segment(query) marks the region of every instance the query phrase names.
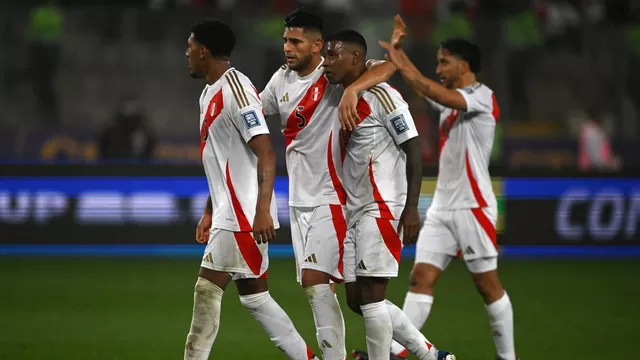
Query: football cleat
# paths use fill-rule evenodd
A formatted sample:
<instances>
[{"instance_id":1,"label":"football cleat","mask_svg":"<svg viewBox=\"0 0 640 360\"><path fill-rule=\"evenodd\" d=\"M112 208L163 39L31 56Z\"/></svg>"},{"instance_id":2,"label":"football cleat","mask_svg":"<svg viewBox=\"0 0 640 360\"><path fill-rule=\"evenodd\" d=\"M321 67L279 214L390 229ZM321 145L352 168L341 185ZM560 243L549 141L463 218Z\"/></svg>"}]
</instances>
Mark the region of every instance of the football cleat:
<instances>
[{"instance_id":1,"label":"football cleat","mask_svg":"<svg viewBox=\"0 0 640 360\"><path fill-rule=\"evenodd\" d=\"M352 353L352 357L356 360L369 360L369 357L367 351L353 350ZM390 360L407 360L407 357L400 356L392 354L390 356ZM455 359L456 358L452 359L455 360Z\"/></svg>"},{"instance_id":2,"label":"football cleat","mask_svg":"<svg viewBox=\"0 0 640 360\"><path fill-rule=\"evenodd\" d=\"M437 359L440 360L456 360L456 356L453 354L449 352L443 350L439 350L438 353Z\"/></svg>"}]
</instances>

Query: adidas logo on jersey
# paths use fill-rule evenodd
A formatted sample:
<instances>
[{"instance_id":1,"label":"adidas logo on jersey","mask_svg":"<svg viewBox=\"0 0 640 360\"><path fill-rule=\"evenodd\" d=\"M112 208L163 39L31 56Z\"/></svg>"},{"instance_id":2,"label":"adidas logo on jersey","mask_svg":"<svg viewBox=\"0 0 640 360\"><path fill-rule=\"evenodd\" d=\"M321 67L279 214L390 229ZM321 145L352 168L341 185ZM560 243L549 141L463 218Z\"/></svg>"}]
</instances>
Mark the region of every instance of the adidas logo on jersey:
<instances>
[{"instance_id":1,"label":"adidas logo on jersey","mask_svg":"<svg viewBox=\"0 0 640 360\"><path fill-rule=\"evenodd\" d=\"M316 257L315 253L313 253L305 258L305 262L316 263L316 264L318 263Z\"/></svg>"},{"instance_id":2,"label":"adidas logo on jersey","mask_svg":"<svg viewBox=\"0 0 640 360\"><path fill-rule=\"evenodd\" d=\"M280 102L288 102L289 100L289 96L288 91L280 100Z\"/></svg>"},{"instance_id":3,"label":"adidas logo on jersey","mask_svg":"<svg viewBox=\"0 0 640 360\"><path fill-rule=\"evenodd\" d=\"M363 261L362 260L358 263L357 268L358 269L363 270L367 270L367 269Z\"/></svg>"},{"instance_id":4,"label":"adidas logo on jersey","mask_svg":"<svg viewBox=\"0 0 640 360\"><path fill-rule=\"evenodd\" d=\"M326 340L322 340L321 344L321 348L323 349L332 348L332 345Z\"/></svg>"},{"instance_id":5,"label":"adidas logo on jersey","mask_svg":"<svg viewBox=\"0 0 640 360\"><path fill-rule=\"evenodd\" d=\"M204 257L203 259L204 261L209 263L213 263L213 258L211 253L207 253Z\"/></svg>"},{"instance_id":6,"label":"adidas logo on jersey","mask_svg":"<svg viewBox=\"0 0 640 360\"><path fill-rule=\"evenodd\" d=\"M469 245L465 250L464 252L465 254L469 254L471 255L475 254L475 252Z\"/></svg>"}]
</instances>

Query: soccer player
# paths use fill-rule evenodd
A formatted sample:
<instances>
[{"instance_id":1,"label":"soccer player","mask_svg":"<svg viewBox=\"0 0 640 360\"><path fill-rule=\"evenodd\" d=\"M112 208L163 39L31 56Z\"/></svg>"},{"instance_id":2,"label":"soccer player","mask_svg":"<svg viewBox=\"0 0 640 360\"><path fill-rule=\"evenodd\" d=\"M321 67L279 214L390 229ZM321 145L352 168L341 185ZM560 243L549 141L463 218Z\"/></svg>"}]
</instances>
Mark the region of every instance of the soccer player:
<instances>
[{"instance_id":1,"label":"soccer player","mask_svg":"<svg viewBox=\"0 0 640 360\"><path fill-rule=\"evenodd\" d=\"M346 150L343 166L343 176L347 198L347 216L348 230L344 248L344 278L347 285L348 302L351 309L364 317L368 354L371 359L390 359L391 341L395 338L412 347L412 352L420 359L455 359L455 356L445 351L437 351L411 323L404 313L392 303L386 300L386 289L389 278L397 276L403 241L399 238L403 233L405 243L415 240L419 227L418 203L422 176L422 162L417 132L407 105L398 92L384 82L363 93L357 104L359 119L353 131L345 133ZM323 65L326 78L331 84L350 85L366 71L365 61L367 46L363 36L354 30L343 30L328 37L326 55Z\"/></svg>"},{"instance_id":2,"label":"soccer player","mask_svg":"<svg viewBox=\"0 0 640 360\"><path fill-rule=\"evenodd\" d=\"M260 95L265 115L279 117L285 138L287 167L289 178L289 200L292 238L297 268L297 280L304 288L313 312L318 343L326 360L344 360L346 354L343 316L338 302L331 288L330 281L343 282L342 258L346 227L343 211L346 197L339 175L341 171L339 108L339 104L344 92L347 96L355 94L379 83L381 77L389 76L396 70L391 63L375 66L347 89L329 84L323 73L321 52L323 48L323 19L313 13L298 8L284 19L284 53L287 63L276 72Z\"/></svg>"},{"instance_id":3,"label":"soccer player","mask_svg":"<svg viewBox=\"0 0 640 360\"><path fill-rule=\"evenodd\" d=\"M278 224L273 192L275 173L275 157L258 95L247 77L230 66L229 58L235 45L235 36L229 26L217 20L209 20L192 25L186 53L191 77L205 79L206 85L200 99L200 121L201 157L208 183L210 193L205 210L196 230L196 241L207 244L195 288L193 317L185 348L184 359L207 360L220 325L221 302L224 290L230 281L234 280L242 303L252 316L260 323L276 346L284 352L289 359L301 360L316 359L284 311L269 294L266 277L268 264L268 242L274 238Z\"/></svg>"},{"instance_id":4,"label":"soccer player","mask_svg":"<svg viewBox=\"0 0 640 360\"><path fill-rule=\"evenodd\" d=\"M450 39L443 41L439 50L436 72L442 84L424 77L409 59L402 49L406 28L400 17L396 15L395 28L391 43L380 43L388 52L387 58L391 60L415 92L428 100L433 107L440 112L440 158L436 190L418 239L415 262L410 281L410 289L405 298L404 311L416 327L422 328L432 307L434 287L441 273L460 251L472 276L474 282L484 301L489 317L498 360L516 360L514 341L512 304L509 297L502 287L497 274L497 251L496 238L497 204L488 170L496 126L500 113L494 92L487 86L477 81L476 75L480 70L481 53L477 45L462 39ZM403 348L397 343L392 346L395 353L402 353Z\"/></svg>"}]
</instances>

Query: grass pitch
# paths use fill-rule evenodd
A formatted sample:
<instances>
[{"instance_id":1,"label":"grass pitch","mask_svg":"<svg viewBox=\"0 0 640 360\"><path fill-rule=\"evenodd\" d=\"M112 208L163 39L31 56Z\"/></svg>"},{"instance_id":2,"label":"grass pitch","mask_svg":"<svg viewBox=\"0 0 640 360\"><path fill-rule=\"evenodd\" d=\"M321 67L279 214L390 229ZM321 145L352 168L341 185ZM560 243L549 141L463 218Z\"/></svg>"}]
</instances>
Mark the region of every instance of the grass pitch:
<instances>
[{"instance_id":1,"label":"grass pitch","mask_svg":"<svg viewBox=\"0 0 640 360\"><path fill-rule=\"evenodd\" d=\"M194 286L200 259L171 259L99 258L89 259L36 257L20 258L0 257L0 359L120 359L181 359L191 316ZM637 325L640 318L640 261L501 260L499 269L502 281L513 302L516 326L516 348L522 360L637 358ZM462 360L495 358L486 312L462 262L456 260L446 272L438 285L432 313L422 332L437 346L451 350ZM210 359L284 359L283 355L272 345L257 323L240 304L234 286L230 285L225 294L220 330ZM303 291L295 282L293 259L272 259L269 273L271 294L289 314L299 331L314 350L318 351L311 311ZM365 348L363 321L346 307L343 289L338 286L347 328L347 349ZM412 261L405 258L399 279L391 281L388 298L402 308Z\"/></svg>"}]
</instances>

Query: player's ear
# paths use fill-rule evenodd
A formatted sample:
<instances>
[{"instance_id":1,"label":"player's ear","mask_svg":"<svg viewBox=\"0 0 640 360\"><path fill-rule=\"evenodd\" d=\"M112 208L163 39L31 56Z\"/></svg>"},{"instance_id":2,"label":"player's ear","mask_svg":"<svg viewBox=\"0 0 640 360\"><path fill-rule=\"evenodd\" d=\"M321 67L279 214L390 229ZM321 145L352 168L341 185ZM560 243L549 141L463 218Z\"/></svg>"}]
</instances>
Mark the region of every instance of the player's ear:
<instances>
[{"instance_id":1,"label":"player's ear","mask_svg":"<svg viewBox=\"0 0 640 360\"><path fill-rule=\"evenodd\" d=\"M352 65L356 65L360 62L362 55L360 51L359 50L355 50L352 55Z\"/></svg>"},{"instance_id":2,"label":"player's ear","mask_svg":"<svg viewBox=\"0 0 640 360\"><path fill-rule=\"evenodd\" d=\"M199 52L199 56L200 60L204 60L206 57L207 50L204 46L200 46Z\"/></svg>"},{"instance_id":3,"label":"player's ear","mask_svg":"<svg viewBox=\"0 0 640 360\"><path fill-rule=\"evenodd\" d=\"M470 67L468 62L464 61L460 61L461 71L461 73L466 73L470 71Z\"/></svg>"},{"instance_id":4,"label":"player's ear","mask_svg":"<svg viewBox=\"0 0 640 360\"><path fill-rule=\"evenodd\" d=\"M312 51L314 53L318 53L322 51L324 46L324 40L319 38L320 39L316 39L313 44Z\"/></svg>"}]
</instances>

